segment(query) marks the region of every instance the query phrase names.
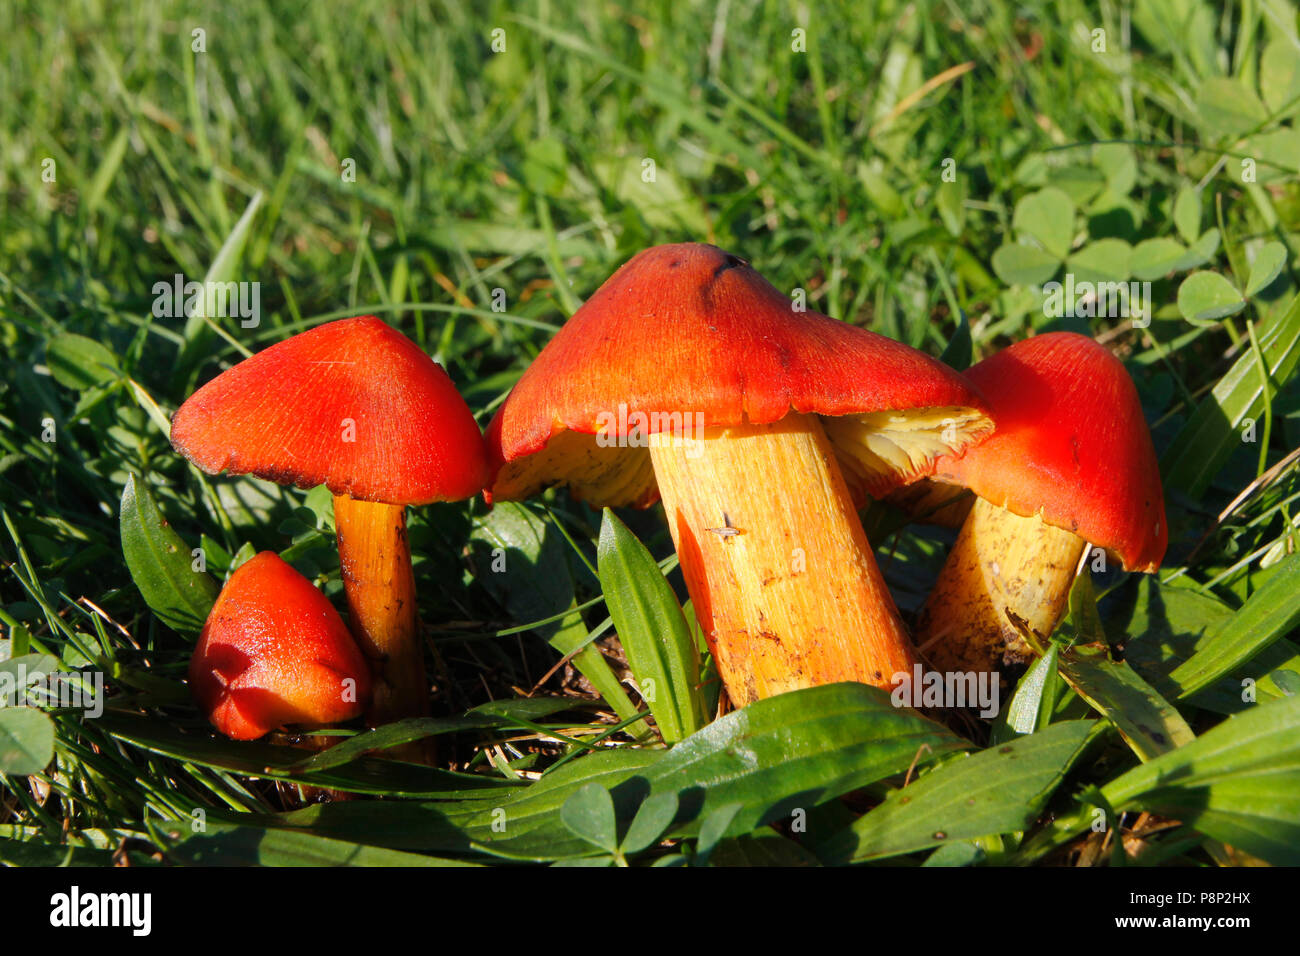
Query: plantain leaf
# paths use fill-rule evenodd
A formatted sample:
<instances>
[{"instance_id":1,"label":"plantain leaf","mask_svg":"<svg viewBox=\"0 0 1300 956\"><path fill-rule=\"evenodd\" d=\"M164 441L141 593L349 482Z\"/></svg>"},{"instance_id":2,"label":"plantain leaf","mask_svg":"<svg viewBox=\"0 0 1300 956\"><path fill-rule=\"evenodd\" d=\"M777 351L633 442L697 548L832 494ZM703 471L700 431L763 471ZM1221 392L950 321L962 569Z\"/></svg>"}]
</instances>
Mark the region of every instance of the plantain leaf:
<instances>
[{"instance_id":1,"label":"plantain leaf","mask_svg":"<svg viewBox=\"0 0 1300 956\"><path fill-rule=\"evenodd\" d=\"M675 742L691 734L705 723L700 686L700 657L678 601L651 554L608 508L604 509L598 552L598 571L607 606L633 674L666 742Z\"/></svg>"},{"instance_id":2,"label":"plantain leaf","mask_svg":"<svg viewBox=\"0 0 1300 956\"><path fill-rule=\"evenodd\" d=\"M1076 693L1112 723L1141 760L1145 761L1193 740L1194 734L1180 713L1138 675L1128 663L1111 659L1098 613L1090 576L1085 572L1077 577L1069 596L1069 628L1073 629L1074 643L1060 651L1059 671Z\"/></svg>"},{"instance_id":3,"label":"plantain leaf","mask_svg":"<svg viewBox=\"0 0 1300 956\"><path fill-rule=\"evenodd\" d=\"M1300 555L1292 555L1247 601L1239 611L1228 618L1198 650L1196 654L1173 671L1168 678L1180 688L1180 697L1186 697L1208 686L1286 634L1300 622Z\"/></svg>"},{"instance_id":4,"label":"plantain leaf","mask_svg":"<svg viewBox=\"0 0 1300 956\"><path fill-rule=\"evenodd\" d=\"M815 848L822 862L854 862L891 857L953 842L1027 829L1086 744L1095 721L1066 721L975 754L952 758L904 788L893 790L884 802Z\"/></svg>"},{"instance_id":5,"label":"plantain leaf","mask_svg":"<svg viewBox=\"0 0 1300 956\"><path fill-rule=\"evenodd\" d=\"M195 634L200 630L218 594L218 586L206 572L194 570L192 551L162 517L147 487L130 475L123 491L120 510L120 530L124 557L133 579L149 606L164 624L181 634Z\"/></svg>"},{"instance_id":6,"label":"plantain leaf","mask_svg":"<svg viewBox=\"0 0 1300 956\"><path fill-rule=\"evenodd\" d=\"M1115 810L1138 809L1179 820L1201 833L1279 866L1300 866L1300 697L1289 697L1257 705L1218 724L1191 743L1133 769L1105 786L1101 794Z\"/></svg>"}]
</instances>

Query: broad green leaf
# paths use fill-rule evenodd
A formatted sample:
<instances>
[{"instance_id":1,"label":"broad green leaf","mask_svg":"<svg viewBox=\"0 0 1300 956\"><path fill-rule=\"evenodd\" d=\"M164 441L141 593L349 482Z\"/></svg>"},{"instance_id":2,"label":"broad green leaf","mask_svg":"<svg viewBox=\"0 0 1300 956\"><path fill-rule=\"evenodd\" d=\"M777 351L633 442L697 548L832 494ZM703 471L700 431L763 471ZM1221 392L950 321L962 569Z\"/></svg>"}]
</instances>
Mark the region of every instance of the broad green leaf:
<instances>
[{"instance_id":1,"label":"broad green leaf","mask_svg":"<svg viewBox=\"0 0 1300 956\"><path fill-rule=\"evenodd\" d=\"M1177 295L1177 304L1184 317L1191 323L1199 325L1212 325L1221 319L1237 313L1245 307L1246 302L1241 293L1222 275L1212 272L1196 272L1186 278L1180 286Z\"/></svg>"},{"instance_id":2,"label":"broad green leaf","mask_svg":"<svg viewBox=\"0 0 1300 956\"><path fill-rule=\"evenodd\" d=\"M101 343L83 336L69 333L57 336L48 343L46 350L46 362L51 374L58 383L66 387L82 391L114 381L120 377L121 371L114 353Z\"/></svg>"},{"instance_id":3,"label":"broad green leaf","mask_svg":"<svg viewBox=\"0 0 1300 956\"><path fill-rule=\"evenodd\" d=\"M1121 735L1141 760L1149 760L1194 739L1194 735L1180 713L1139 676L1126 662L1112 660L1104 647L1096 645L1077 645L1061 652L1060 671L1075 692L1115 725Z\"/></svg>"},{"instance_id":4,"label":"broad green leaf","mask_svg":"<svg viewBox=\"0 0 1300 956\"><path fill-rule=\"evenodd\" d=\"M669 791L650 795L639 807L620 844L621 851L628 855L638 853L658 841L672 824L678 812L679 804L676 794Z\"/></svg>"},{"instance_id":5,"label":"broad green leaf","mask_svg":"<svg viewBox=\"0 0 1300 956\"><path fill-rule=\"evenodd\" d=\"M55 727L53 721L48 714L32 707L19 706L0 708L0 773L17 776L39 773L49 764L54 754Z\"/></svg>"},{"instance_id":6,"label":"broad green leaf","mask_svg":"<svg viewBox=\"0 0 1300 956\"><path fill-rule=\"evenodd\" d=\"M478 864L447 858L434 857L337 840L298 830L233 825L215 821L206 823L202 831L190 834L191 824L187 821L177 825L177 832L188 834L167 848L166 857L173 863L196 866L351 867L411 867L474 866Z\"/></svg>"},{"instance_id":7,"label":"broad green leaf","mask_svg":"<svg viewBox=\"0 0 1300 956\"><path fill-rule=\"evenodd\" d=\"M1162 477L1167 490L1178 490L1196 499L1204 492L1226 460L1241 443L1239 430L1245 418L1258 416L1262 413L1264 388L1256 355L1248 347L1238 358L1196 410L1171 443L1161 462ZM1290 379L1300 358L1300 297L1296 297L1287 309L1257 334L1271 382L1270 391L1282 386Z\"/></svg>"},{"instance_id":8,"label":"broad green leaf","mask_svg":"<svg viewBox=\"0 0 1300 956\"><path fill-rule=\"evenodd\" d=\"M1173 205L1173 217L1175 226L1184 243L1190 245L1196 242L1200 235L1201 213L1201 193L1193 185L1187 184L1180 188Z\"/></svg>"},{"instance_id":9,"label":"broad green leaf","mask_svg":"<svg viewBox=\"0 0 1300 956\"><path fill-rule=\"evenodd\" d=\"M791 692L760 701L724 716L673 748L648 776L655 790L674 789L686 810L707 813L733 802L744 806L734 826L748 830L878 781L945 754L969 748L971 744L911 710L895 706L886 692L859 683L841 683Z\"/></svg>"},{"instance_id":10,"label":"broad green leaf","mask_svg":"<svg viewBox=\"0 0 1300 956\"><path fill-rule=\"evenodd\" d=\"M133 579L149 606L164 624L181 634L195 634L200 630L218 594L218 587L208 573L194 570L191 550L162 517L146 485L132 476L127 479L122 498L119 523L124 557Z\"/></svg>"},{"instance_id":11,"label":"broad green leaf","mask_svg":"<svg viewBox=\"0 0 1300 956\"><path fill-rule=\"evenodd\" d=\"M1008 285L1040 285L1050 280L1061 267L1061 260L1038 248L1020 243L1006 243L993 252L992 266L996 274Z\"/></svg>"},{"instance_id":12,"label":"broad green leaf","mask_svg":"<svg viewBox=\"0 0 1300 956\"><path fill-rule=\"evenodd\" d=\"M308 826L321 835L396 848L438 852L467 852L476 846L496 856L540 861L592 855L594 846L571 832L558 817L563 803L582 786L595 782L610 792L618 820L631 820L648 796L670 793L678 799L677 827L687 826L730 804L741 804L730 830L738 833L790 815L794 809L815 807L838 796L971 746L943 727L907 709L894 707L885 692L862 684L845 683L792 692L758 702L721 718L668 751L626 748L586 755L545 774L539 781L526 787L494 785L494 789L436 802L350 802L311 808L275 818L285 825Z\"/></svg>"},{"instance_id":13,"label":"broad green leaf","mask_svg":"<svg viewBox=\"0 0 1300 956\"><path fill-rule=\"evenodd\" d=\"M1195 657L1234 615L1235 610L1217 598L1186 583L1161 585L1155 576L1144 576L1137 586L1137 601L1131 612L1118 614L1110 623L1111 641L1122 643L1125 660L1168 701L1180 698L1181 687L1169 677L1173 670ZM1196 707L1227 716L1252 705L1245 680L1254 680L1254 696L1260 700L1285 696L1277 679L1285 683L1291 673L1300 672L1300 649L1285 638L1277 638L1273 643L1252 653L1248 660L1206 687L1184 699Z\"/></svg>"},{"instance_id":14,"label":"broad green leaf","mask_svg":"<svg viewBox=\"0 0 1300 956\"><path fill-rule=\"evenodd\" d=\"M570 831L589 843L611 854L618 849L617 821L613 801L607 788L595 782L582 786L563 803L560 813L561 820Z\"/></svg>"},{"instance_id":15,"label":"broad green leaf","mask_svg":"<svg viewBox=\"0 0 1300 956\"><path fill-rule=\"evenodd\" d=\"M1212 77L1203 82L1197 94L1195 117L1198 126L1213 140L1224 143L1234 140L1262 125L1268 118L1268 112L1254 92L1237 80L1224 77Z\"/></svg>"},{"instance_id":16,"label":"broad green leaf","mask_svg":"<svg viewBox=\"0 0 1300 956\"><path fill-rule=\"evenodd\" d=\"M1279 866L1300 866L1300 696L1263 703L1228 718L1187 745L1133 769L1105 786L1102 792L1107 802L1117 810L1139 809L1178 820L1202 833Z\"/></svg>"},{"instance_id":17,"label":"broad green leaf","mask_svg":"<svg viewBox=\"0 0 1300 956\"><path fill-rule=\"evenodd\" d=\"M1282 271L1287 262L1287 249L1281 242L1272 241L1265 244L1258 252L1252 266L1244 293L1247 298L1253 297L1270 285Z\"/></svg>"},{"instance_id":18,"label":"broad green leaf","mask_svg":"<svg viewBox=\"0 0 1300 956\"><path fill-rule=\"evenodd\" d=\"M1187 249L1175 240L1167 238L1154 238L1143 241L1134 247L1131 262L1133 276L1138 280L1151 281L1158 280L1175 271L1179 262L1187 255Z\"/></svg>"},{"instance_id":19,"label":"broad green leaf","mask_svg":"<svg viewBox=\"0 0 1300 956\"><path fill-rule=\"evenodd\" d=\"M1075 274L1076 282L1123 282L1129 278L1133 250L1129 243L1117 238L1107 238L1091 242L1070 255L1066 264L1067 269Z\"/></svg>"},{"instance_id":20,"label":"broad green leaf","mask_svg":"<svg viewBox=\"0 0 1300 956\"><path fill-rule=\"evenodd\" d=\"M954 757L905 787L892 791L883 802L816 849L823 862L855 862L884 858L992 834L1023 831L1029 827L1085 745L1095 721L1067 721L974 754Z\"/></svg>"},{"instance_id":21,"label":"broad green leaf","mask_svg":"<svg viewBox=\"0 0 1300 956\"><path fill-rule=\"evenodd\" d=\"M1197 652L1195 656L1174 670L1169 677L1181 690L1180 696L1188 696L1208 686L1286 634L1300 622L1300 555L1292 555L1247 601L1238 612L1230 617Z\"/></svg>"},{"instance_id":22,"label":"broad green leaf","mask_svg":"<svg viewBox=\"0 0 1300 956\"><path fill-rule=\"evenodd\" d=\"M1059 652L1059 671L1076 693L1112 723L1141 760L1145 761L1193 740L1194 735L1181 714L1125 662L1112 660L1102 627L1089 574L1085 572L1077 577L1069 595L1069 619L1066 626L1073 631L1074 642Z\"/></svg>"},{"instance_id":23,"label":"broad green leaf","mask_svg":"<svg viewBox=\"0 0 1300 956\"><path fill-rule=\"evenodd\" d=\"M1013 215L1012 225L1017 232L1033 238L1046 253L1058 261L1065 259L1070 252L1074 233L1074 204L1064 192L1054 187L1048 187L1025 196L1016 205Z\"/></svg>"},{"instance_id":24,"label":"broad green leaf","mask_svg":"<svg viewBox=\"0 0 1300 956\"><path fill-rule=\"evenodd\" d=\"M598 550L598 572L606 603L632 672L665 741L675 743L705 724L700 689L700 661L697 649L674 593L651 555L609 508L604 510Z\"/></svg>"}]
</instances>

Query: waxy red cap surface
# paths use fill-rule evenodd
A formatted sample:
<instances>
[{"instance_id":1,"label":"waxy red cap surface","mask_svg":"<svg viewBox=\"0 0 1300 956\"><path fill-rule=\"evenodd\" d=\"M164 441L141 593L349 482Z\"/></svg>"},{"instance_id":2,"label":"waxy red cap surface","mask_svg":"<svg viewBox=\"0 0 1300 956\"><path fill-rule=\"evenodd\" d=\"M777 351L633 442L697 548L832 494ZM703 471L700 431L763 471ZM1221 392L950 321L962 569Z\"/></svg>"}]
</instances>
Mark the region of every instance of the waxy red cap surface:
<instances>
[{"instance_id":1,"label":"waxy red cap surface","mask_svg":"<svg viewBox=\"0 0 1300 956\"><path fill-rule=\"evenodd\" d=\"M443 369L409 339L377 318L371 316L329 322L272 346L234 366L196 391L177 411L172 421L171 444L206 473L250 474L307 489L324 483L333 494L393 504L418 504L471 497L481 491L487 476L482 435L468 408Z\"/></svg>"},{"instance_id":2,"label":"waxy red cap surface","mask_svg":"<svg viewBox=\"0 0 1300 956\"><path fill-rule=\"evenodd\" d=\"M596 434L605 422L606 435L627 432L621 423L639 411L649 418L649 432L656 432L653 417L687 413L702 427L778 421L791 412L833 416L950 406L982 410L985 402L954 370L906 345L812 311L801 311L743 260L709 244L678 244L650 248L625 263L568 321L525 372L485 433L493 475L487 497L517 498L531 493L541 484L564 481L569 454L524 464L563 432ZM624 500L644 504L654 501L653 475L616 481ZM578 449L590 459L591 448Z\"/></svg>"},{"instance_id":3,"label":"waxy red cap surface","mask_svg":"<svg viewBox=\"0 0 1300 956\"><path fill-rule=\"evenodd\" d=\"M1040 514L1043 519L1117 555L1128 570L1154 571L1159 567L1167 546L1167 527L1158 463L1136 389L1123 364L1095 340L1073 333L1045 333L1015 344L973 366L965 375L988 397L997 428L993 435L958 458L940 457L935 466L935 478L966 486L983 499L1024 517Z\"/></svg>"}]
</instances>

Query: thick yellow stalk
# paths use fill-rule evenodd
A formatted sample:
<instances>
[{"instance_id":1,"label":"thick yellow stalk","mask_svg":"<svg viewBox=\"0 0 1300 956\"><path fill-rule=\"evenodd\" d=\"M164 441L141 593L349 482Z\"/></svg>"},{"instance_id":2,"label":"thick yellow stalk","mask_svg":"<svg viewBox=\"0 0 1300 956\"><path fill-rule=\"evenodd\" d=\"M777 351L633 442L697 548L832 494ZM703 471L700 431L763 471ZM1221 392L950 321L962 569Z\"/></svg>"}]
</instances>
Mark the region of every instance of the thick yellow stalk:
<instances>
[{"instance_id":1,"label":"thick yellow stalk","mask_svg":"<svg viewBox=\"0 0 1300 956\"><path fill-rule=\"evenodd\" d=\"M817 417L791 414L778 423L704 429L701 437L689 440L663 435L651 436L650 451L660 492L690 594L732 703L737 707L789 690L841 681L858 681L888 688L895 672L910 672L914 660L910 642L879 571L826 435Z\"/></svg>"},{"instance_id":2,"label":"thick yellow stalk","mask_svg":"<svg viewBox=\"0 0 1300 956\"><path fill-rule=\"evenodd\" d=\"M1048 525L1040 517L1021 517L977 497L917 622L917 648L934 669L942 671L997 671L1002 665L1026 662L1033 654L1013 620L1019 620L1041 643L1046 641L1063 615L1073 579L1086 543L1074 533Z\"/></svg>"},{"instance_id":3,"label":"thick yellow stalk","mask_svg":"<svg viewBox=\"0 0 1300 956\"><path fill-rule=\"evenodd\" d=\"M374 680L372 698L366 717L368 725L376 726L409 717L429 715L429 690L418 634L416 595L407 534L404 506L356 500L346 496L335 496L334 505L339 551L353 634L370 662ZM409 759L431 758L431 748L417 744L388 752Z\"/></svg>"}]
</instances>

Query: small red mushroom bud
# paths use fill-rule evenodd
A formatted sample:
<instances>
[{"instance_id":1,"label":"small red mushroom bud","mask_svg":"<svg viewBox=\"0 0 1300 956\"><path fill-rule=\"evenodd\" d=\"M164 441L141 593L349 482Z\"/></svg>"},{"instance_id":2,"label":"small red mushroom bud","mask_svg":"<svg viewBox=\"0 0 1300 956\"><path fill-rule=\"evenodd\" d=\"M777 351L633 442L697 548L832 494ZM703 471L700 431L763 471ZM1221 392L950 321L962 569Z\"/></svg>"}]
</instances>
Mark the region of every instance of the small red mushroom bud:
<instances>
[{"instance_id":1,"label":"small red mushroom bud","mask_svg":"<svg viewBox=\"0 0 1300 956\"><path fill-rule=\"evenodd\" d=\"M189 678L194 697L215 728L234 740L253 740L288 724L310 729L352 720L363 712L372 685L366 660L331 603L306 579L273 552L261 552L233 572L208 616L190 663Z\"/></svg>"}]
</instances>

